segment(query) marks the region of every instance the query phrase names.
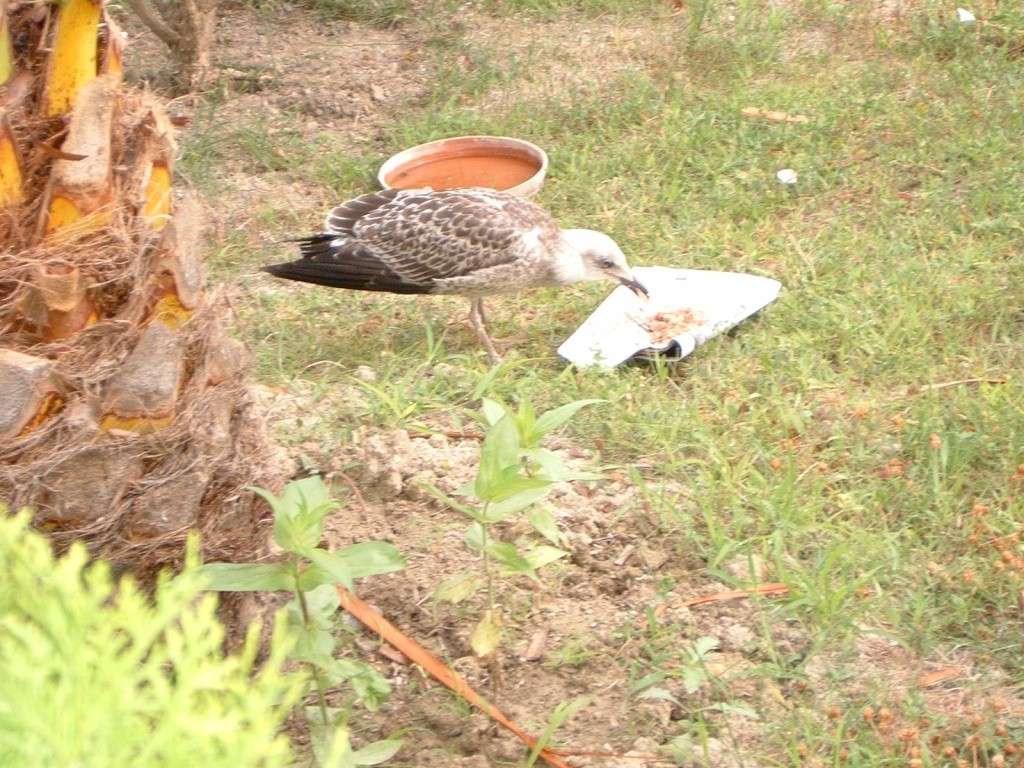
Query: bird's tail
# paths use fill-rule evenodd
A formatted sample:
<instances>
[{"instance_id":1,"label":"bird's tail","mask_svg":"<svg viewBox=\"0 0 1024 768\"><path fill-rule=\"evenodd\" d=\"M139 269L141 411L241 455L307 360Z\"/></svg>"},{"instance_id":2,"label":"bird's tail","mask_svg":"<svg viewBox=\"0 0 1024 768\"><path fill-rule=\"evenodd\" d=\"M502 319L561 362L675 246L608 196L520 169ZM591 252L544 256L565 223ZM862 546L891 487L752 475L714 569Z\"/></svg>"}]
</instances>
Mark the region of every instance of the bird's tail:
<instances>
[{"instance_id":1,"label":"bird's tail","mask_svg":"<svg viewBox=\"0 0 1024 768\"><path fill-rule=\"evenodd\" d=\"M272 241L274 245L291 244L298 244L300 252L304 258L330 257L334 254L331 245L331 241L340 241L344 240L339 235L327 233L320 233L301 237L293 237Z\"/></svg>"},{"instance_id":2,"label":"bird's tail","mask_svg":"<svg viewBox=\"0 0 1024 768\"><path fill-rule=\"evenodd\" d=\"M354 290L375 291L409 294L431 293L430 287L407 281L362 247L334 234L325 233L290 240L298 243L302 258L289 262L264 266L261 270L280 278L320 285Z\"/></svg>"}]
</instances>

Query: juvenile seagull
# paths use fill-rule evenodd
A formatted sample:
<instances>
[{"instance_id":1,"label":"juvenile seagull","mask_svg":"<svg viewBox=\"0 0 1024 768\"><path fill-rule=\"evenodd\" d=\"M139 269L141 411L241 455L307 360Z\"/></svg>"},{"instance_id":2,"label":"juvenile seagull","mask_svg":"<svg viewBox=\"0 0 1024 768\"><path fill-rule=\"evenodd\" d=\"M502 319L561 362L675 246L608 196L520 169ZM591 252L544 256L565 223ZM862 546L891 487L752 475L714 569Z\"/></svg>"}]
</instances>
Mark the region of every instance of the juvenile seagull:
<instances>
[{"instance_id":1,"label":"juvenile seagull","mask_svg":"<svg viewBox=\"0 0 1024 768\"><path fill-rule=\"evenodd\" d=\"M620 248L608 235L587 229L561 229L543 208L515 195L478 187L445 191L390 189L357 197L334 208L326 218L324 232L298 240L302 257L292 262L265 266L265 272L286 279L348 289L406 294L459 294L471 299L470 321L492 361L499 358L488 332L483 307L483 296L539 286L553 286L592 280L615 280L646 297L647 289L636 280Z\"/></svg>"}]
</instances>

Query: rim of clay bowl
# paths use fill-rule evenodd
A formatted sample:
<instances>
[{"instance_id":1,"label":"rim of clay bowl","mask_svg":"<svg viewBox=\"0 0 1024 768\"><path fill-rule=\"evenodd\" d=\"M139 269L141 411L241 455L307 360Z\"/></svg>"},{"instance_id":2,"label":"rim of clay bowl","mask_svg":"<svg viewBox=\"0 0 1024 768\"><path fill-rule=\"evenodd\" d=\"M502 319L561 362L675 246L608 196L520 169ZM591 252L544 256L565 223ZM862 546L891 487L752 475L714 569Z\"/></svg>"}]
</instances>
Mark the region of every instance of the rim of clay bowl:
<instances>
[{"instance_id":1,"label":"rim of clay bowl","mask_svg":"<svg viewBox=\"0 0 1024 768\"><path fill-rule=\"evenodd\" d=\"M515 186L501 191L509 192L529 198L537 194L544 182L549 163L548 157L545 151L535 144L526 140L512 137L485 135L464 135L440 139L413 146L394 154L381 165L377 177L382 188L387 189L392 188L386 179L402 166L447 144L457 142L475 143L485 147L489 145L499 147L503 145L507 147L511 146L533 156L532 160L539 161L539 167L535 174Z\"/></svg>"}]
</instances>

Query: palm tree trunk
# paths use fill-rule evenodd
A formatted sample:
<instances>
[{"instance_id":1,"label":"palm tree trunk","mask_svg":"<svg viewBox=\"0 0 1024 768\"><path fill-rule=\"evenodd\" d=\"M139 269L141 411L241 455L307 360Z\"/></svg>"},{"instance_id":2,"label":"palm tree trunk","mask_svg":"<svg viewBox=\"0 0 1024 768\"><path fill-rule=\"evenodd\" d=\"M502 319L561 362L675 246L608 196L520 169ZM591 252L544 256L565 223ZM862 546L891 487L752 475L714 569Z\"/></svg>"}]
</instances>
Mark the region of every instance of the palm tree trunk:
<instances>
[{"instance_id":1,"label":"palm tree trunk","mask_svg":"<svg viewBox=\"0 0 1024 768\"><path fill-rule=\"evenodd\" d=\"M207 558L249 559L262 548L265 510L245 486L276 484L265 436L244 382L245 349L227 335L225 302L204 286L201 261L202 205L196 198L176 196L171 187L175 149L172 128L160 104L151 96L125 88L121 81L122 37L99 0L68 0L47 4L0 0L0 502L34 509L36 523L62 545L81 538L97 553L127 566L148 568L177 560L188 530L199 529Z\"/></svg>"}]
</instances>

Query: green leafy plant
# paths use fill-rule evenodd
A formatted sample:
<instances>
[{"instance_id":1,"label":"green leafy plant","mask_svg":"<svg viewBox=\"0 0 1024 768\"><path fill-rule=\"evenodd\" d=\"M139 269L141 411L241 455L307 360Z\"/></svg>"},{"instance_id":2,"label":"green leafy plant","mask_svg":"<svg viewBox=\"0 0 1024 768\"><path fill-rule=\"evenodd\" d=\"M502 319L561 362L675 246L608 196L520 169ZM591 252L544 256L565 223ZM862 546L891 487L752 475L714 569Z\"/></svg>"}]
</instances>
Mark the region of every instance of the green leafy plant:
<instances>
[{"instance_id":1,"label":"green leafy plant","mask_svg":"<svg viewBox=\"0 0 1024 768\"><path fill-rule=\"evenodd\" d=\"M183 569L175 578L161 577L149 597L128 577L115 581L107 562L91 562L84 547L78 544L56 559L46 538L30 530L28 512L10 517L0 504L0 765L24 768L136 766L151 768L235 768L283 768L291 764L289 745L280 725L300 693L301 679L282 673L288 641L281 621L275 628L266 661L256 668L259 626L251 625L239 654L223 654L224 630L215 616L216 598L203 592L195 541L191 541Z\"/></svg>"},{"instance_id":2,"label":"green leafy plant","mask_svg":"<svg viewBox=\"0 0 1024 768\"><path fill-rule=\"evenodd\" d=\"M471 502L466 503L428 485L423 486L428 492L472 520L465 537L465 545L482 556L483 577L470 573L459 574L440 584L435 594L441 601L460 602L470 597L483 585L486 590L487 606L469 640L474 653L483 658L500 646L502 619L494 594L495 575L523 575L537 581L536 570L566 555L557 545L561 542L561 535L549 511L535 505L543 499L557 482L569 480L599 479L600 475L568 471L558 455L539 445L546 434L569 421L582 408L598 400L579 400L538 415L529 403L523 402L516 410L484 397L481 416L487 430L475 479L457 491L456 495ZM532 526L551 544L537 544L524 551L494 536L493 526L510 520L524 512Z\"/></svg>"},{"instance_id":3,"label":"green leafy plant","mask_svg":"<svg viewBox=\"0 0 1024 768\"><path fill-rule=\"evenodd\" d=\"M678 703L675 697L666 689L657 685L670 677L681 677L686 694L694 694L712 679L707 667L707 660L721 645L717 637L703 636L696 639L692 646L684 649L680 666L670 672L660 671L644 676L633 685L632 689L637 698L663 700Z\"/></svg>"},{"instance_id":4,"label":"green leafy plant","mask_svg":"<svg viewBox=\"0 0 1024 768\"><path fill-rule=\"evenodd\" d=\"M297 639L289 657L305 665L317 697L317 705L308 719L314 754L323 766L335 768L377 764L393 756L402 743L394 739L376 742L354 752L349 745L347 722L352 705L358 704L375 711L390 692L387 681L365 663L335 656L337 643L332 622L340 604L336 584L352 589L357 579L400 570L406 563L396 548L385 542L361 542L332 552L319 547L325 516L338 505L321 478L314 476L287 483L280 497L262 489L253 489L269 502L274 514L273 538L286 555L281 561L272 563L210 563L202 568L209 589L221 591L291 591L294 597L286 606L287 625ZM327 691L344 685L352 692L344 707L328 707Z\"/></svg>"},{"instance_id":5,"label":"green leafy plant","mask_svg":"<svg viewBox=\"0 0 1024 768\"><path fill-rule=\"evenodd\" d=\"M563 666L572 667L583 667L591 660L601 655L598 644L594 642L593 637L577 635L567 639L563 645L547 652L544 666L553 670Z\"/></svg>"},{"instance_id":6,"label":"green leafy plant","mask_svg":"<svg viewBox=\"0 0 1024 768\"><path fill-rule=\"evenodd\" d=\"M561 703L555 707L551 714L544 730L534 744L526 763L526 768L533 768L540 754L550 743L556 732L567 721L583 708L589 704L590 698L582 695L570 701Z\"/></svg>"}]
</instances>

